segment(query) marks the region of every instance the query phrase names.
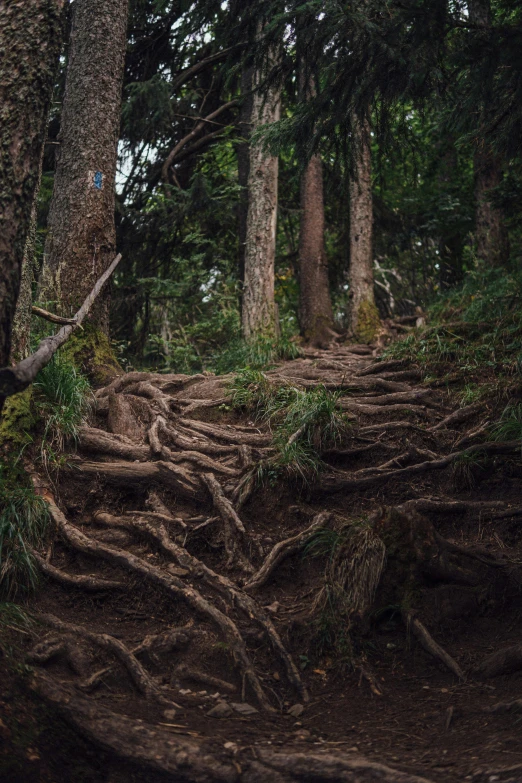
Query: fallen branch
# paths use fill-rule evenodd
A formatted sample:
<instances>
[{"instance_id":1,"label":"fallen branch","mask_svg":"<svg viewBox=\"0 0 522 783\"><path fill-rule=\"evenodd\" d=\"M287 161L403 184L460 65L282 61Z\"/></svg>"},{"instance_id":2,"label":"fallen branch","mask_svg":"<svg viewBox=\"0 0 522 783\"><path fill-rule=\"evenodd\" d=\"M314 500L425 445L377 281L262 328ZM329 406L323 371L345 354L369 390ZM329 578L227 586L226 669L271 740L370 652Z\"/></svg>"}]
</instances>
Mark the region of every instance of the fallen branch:
<instances>
[{"instance_id":1,"label":"fallen branch","mask_svg":"<svg viewBox=\"0 0 522 783\"><path fill-rule=\"evenodd\" d=\"M403 610L403 618L407 628L411 630L424 649L435 658L440 661L456 676L462 680L466 679L465 675L458 663L435 641L422 623L416 618L414 613L410 610Z\"/></svg>"},{"instance_id":2,"label":"fallen branch","mask_svg":"<svg viewBox=\"0 0 522 783\"><path fill-rule=\"evenodd\" d=\"M50 322L58 324L66 325L71 324L75 324L74 318L66 318L49 312L42 308L33 305L31 309L32 313Z\"/></svg>"},{"instance_id":3,"label":"fallen branch","mask_svg":"<svg viewBox=\"0 0 522 783\"><path fill-rule=\"evenodd\" d=\"M121 259L121 254L118 254L104 273L98 280L73 319L73 323L65 325L54 335L43 339L37 348L36 352L13 367L4 368L0 369L0 397L6 397L22 391L32 383L40 370L47 365L58 348L63 345L74 331L81 326L89 312L92 305L105 284L112 274Z\"/></svg>"}]
</instances>

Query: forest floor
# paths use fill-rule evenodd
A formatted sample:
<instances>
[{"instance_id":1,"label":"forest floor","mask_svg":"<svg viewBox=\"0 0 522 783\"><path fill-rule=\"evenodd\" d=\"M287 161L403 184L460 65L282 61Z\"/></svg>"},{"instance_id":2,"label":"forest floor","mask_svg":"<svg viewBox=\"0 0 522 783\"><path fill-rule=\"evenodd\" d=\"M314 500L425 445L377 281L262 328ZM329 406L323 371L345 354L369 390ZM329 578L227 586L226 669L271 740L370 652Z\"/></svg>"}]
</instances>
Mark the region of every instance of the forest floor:
<instances>
[{"instance_id":1,"label":"forest floor","mask_svg":"<svg viewBox=\"0 0 522 783\"><path fill-rule=\"evenodd\" d=\"M512 443L487 442L480 424L487 418L483 404L463 406L442 386L423 382L417 367L377 360L369 346L344 346L306 353L265 373L270 383L341 390L339 404L353 422L342 444L322 454L326 468L311 483L277 480L256 484L255 467L272 457L270 424L230 405L230 378L128 373L96 393L96 408L89 426L82 427L78 447L55 481L35 471L34 484L47 501L57 530L51 545L37 555L46 580L25 607L38 622L23 631L4 629L0 698L0 767L5 781L224 781L248 783L299 781L490 782L522 781L522 736L518 711L522 706L522 498L520 457ZM338 565L347 591L352 577L341 567L355 557L373 566L359 571L367 594L352 617L329 606ZM355 538L341 536L357 520L364 522ZM345 547L344 561L339 556L339 540Z\"/></svg>"}]
</instances>

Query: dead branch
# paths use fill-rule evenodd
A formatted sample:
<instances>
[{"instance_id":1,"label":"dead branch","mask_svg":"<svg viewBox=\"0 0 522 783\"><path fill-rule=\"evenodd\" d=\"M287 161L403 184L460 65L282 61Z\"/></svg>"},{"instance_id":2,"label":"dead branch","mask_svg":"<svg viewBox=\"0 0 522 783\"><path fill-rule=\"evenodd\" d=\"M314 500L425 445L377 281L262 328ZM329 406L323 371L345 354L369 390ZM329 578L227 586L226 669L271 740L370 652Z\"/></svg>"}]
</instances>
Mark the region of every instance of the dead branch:
<instances>
[{"instance_id":1,"label":"dead branch","mask_svg":"<svg viewBox=\"0 0 522 783\"><path fill-rule=\"evenodd\" d=\"M437 644L423 624L417 619L414 612L410 610L403 610L403 619L408 629L411 629L423 648L430 654L445 665L455 676L462 680L466 679L465 675L458 663L441 647Z\"/></svg>"},{"instance_id":2,"label":"dead branch","mask_svg":"<svg viewBox=\"0 0 522 783\"><path fill-rule=\"evenodd\" d=\"M257 589L266 583L270 576L282 560L297 551L313 536L316 531L327 523L331 515L329 512L321 512L315 516L311 525L299 534L279 542L274 546L261 567L248 581L244 586L244 590L252 590Z\"/></svg>"},{"instance_id":3,"label":"dead branch","mask_svg":"<svg viewBox=\"0 0 522 783\"><path fill-rule=\"evenodd\" d=\"M31 308L32 313L50 322L58 324L66 325L70 325L75 324L74 318L66 318L49 312L42 308L33 305Z\"/></svg>"},{"instance_id":4,"label":"dead branch","mask_svg":"<svg viewBox=\"0 0 522 783\"><path fill-rule=\"evenodd\" d=\"M74 323L65 325L54 335L43 339L37 348L36 352L13 367L0 369L0 396L6 397L22 391L32 383L40 370L47 365L58 348L65 343L72 333L81 325L88 314L92 305L107 281L110 277L121 259L121 254L118 254L104 273L98 280L73 319Z\"/></svg>"}]
</instances>

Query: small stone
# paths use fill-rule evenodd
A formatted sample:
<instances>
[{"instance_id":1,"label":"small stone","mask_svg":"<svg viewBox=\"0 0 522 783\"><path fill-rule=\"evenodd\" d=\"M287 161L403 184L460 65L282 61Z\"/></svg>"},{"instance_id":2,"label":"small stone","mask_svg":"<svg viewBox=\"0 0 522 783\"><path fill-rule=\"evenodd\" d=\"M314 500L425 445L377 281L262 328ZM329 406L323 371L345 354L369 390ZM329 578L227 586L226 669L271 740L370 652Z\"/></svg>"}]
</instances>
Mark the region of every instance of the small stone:
<instances>
[{"instance_id":1,"label":"small stone","mask_svg":"<svg viewBox=\"0 0 522 783\"><path fill-rule=\"evenodd\" d=\"M198 692L198 695L202 696L206 696L208 692L205 690L203 690Z\"/></svg>"},{"instance_id":2,"label":"small stone","mask_svg":"<svg viewBox=\"0 0 522 783\"><path fill-rule=\"evenodd\" d=\"M179 693L182 695L185 695L190 694L193 692L189 689L180 689Z\"/></svg>"},{"instance_id":3,"label":"small stone","mask_svg":"<svg viewBox=\"0 0 522 783\"><path fill-rule=\"evenodd\" d=\"M441 691L441 693L447 693L450 691L446 688L442 688Z\"/></svg>"},{"instance_id":4,"label":"small stone","mask_svg":"<svg viewBox=\"0 0 522 783\"><path fill-rule=\"evenodd\" d=\"M257 714L258 710L254 707L246 703L231 703L231 707L240 714L245 716Z\"/></svg>"},{"instance_id":5,"label":"small stone","mask_svg":"<svg viewBox=\"0 0 522 783\"><path fill-rule=\"evenodd\" d=\"M353 746L349 748L346 750L349 752L359 752L359 750L357 746Z\"/></svg>"},{"instance_id":6,"label":"small stone","mask_svg":"<svg viewBox=\"0 0 522 783\"><path fill-rule=\"evenodd\" d=\"M273 603L265 607L269 612L273 613L277 613L280 607L280 603L278 601L274 601Z\"/></svg>"},{"instance_id":7,"label":"small stone","mask_svg":"<svg viewBox=\"0 0 522 783\"><path fill-rule=\"evenodd\" d=\"M280 676L278 672L274 672L273 675L274 680L279 681L280 681Z\"/></svg>"},{"instance_id":8,"label":"small stone","mask_svg":"<svg viewBox=\"0 0 522 783\"><path fill-rule=\"evenodd\" d=\"M176 716L176 710L172 709L168 709L163 712L164 719L169 720L174 720Z\"/></svg>"},{"instance_id":9,"label":"small stone","mask_svg":"<svg viewBox=\"0 0 522 783\"><path fill-rule=\"evenodd\" d=\"M184 577L188 575L189 573L190 572L186 569L177 566L173 564L169 564L168 566L167 564L167 570L173 575L180 577Z\"/></svg>"},{"instance_id":10,"label":"small stone","mask_svg":"<svg viewBox=\"0 0 522 783\"><path fill-rule=\"evenodd\" d=\"M216 700L220 698L221 694L218 692L217 692L213 694L212 693L211 698Z\"/></svg>"},{"instance_id":11,"label":"small stone","mask_svg":"<svg viewBox=\"0 0 522 783\"><path fill-rule=\"evenodd\" d=\"M303 714L304 710L304 706L301 704L296 704L294 705L288 709L288 714L292 716L293 717L298 718Z\"/></svg>"},{"instance_id":12,"label":"small stone","mask_svg":"<svg viewBox=\"0 0 522 783\"><path fill-rule=\"evenodd\" d=\"M234 753L234 754L238 752L239 749L237 744L234 742L229 741L229 742L224 743L224 748Z\"/></svg>"},{"instance_id":13,"label":"small stone","mask_svg":"<svg viewBox=\"0 0 522 783\"><path fill-rule=\"evenodd\" d=\"M206 712L207 716L217 718L223 718L228 717L233 714L233 710L231 708L226 702L220 700L207 714Z\"/></svg>"}]
</instances>

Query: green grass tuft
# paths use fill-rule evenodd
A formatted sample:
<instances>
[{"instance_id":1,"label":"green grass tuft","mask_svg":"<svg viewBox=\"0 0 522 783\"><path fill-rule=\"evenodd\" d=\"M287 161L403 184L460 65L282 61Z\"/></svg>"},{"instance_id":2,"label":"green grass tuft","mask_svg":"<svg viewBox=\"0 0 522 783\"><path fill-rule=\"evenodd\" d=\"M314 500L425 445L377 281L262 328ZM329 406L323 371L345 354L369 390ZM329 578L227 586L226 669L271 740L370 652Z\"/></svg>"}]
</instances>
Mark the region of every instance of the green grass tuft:
<instances>
[{"instance_id":1,"label":"green grass tuft","mask_svg":"<svg viewBox=\"0 0 522 783\"><path fill-rule=\"evenodd\" d=\"M40 371L34 384L34 406L44 422L44 428L41 440L40 453L43 463L58 462L67 441L76 441L78 437L78 430L90 410L92 397L90 385L86 377L79 372L73 364L62 358L55 356L47 366Z\"/></svg>"},{"instance_id":2,"label":"green grass tuft","mask_svg":"<svg viewBox=\"0 0 522 783\"><path fill-rule=\"evenodd\" d=\"M248 411L255 419L268 422L273 432L276 455L260 464L257 470L258 481L273 481L282 475L308 482L314 479L324 466L320 456L324 451L339 444L349 432L350 422L341 409L339 401L340 394L331 392L321 385L310 390L303 390L289 384L273 384L266 375L258 370L246 369L239 373L230 385L233 406Z\"/></svg>"},{"instance_id":3,"label":"green grass tuft","mask_svg":"<svg viewBox=\"0 0 522 783\"><path fill-rule=\"evenodd\" d=\"M500 441L522 441L522 403L508 405L504 410L499 421L491 427L491 436L493 440Z\"/></svg>"},{"instance_id":4,"label":"green grass tuft","mask_svg":"<svg viewBox=\"0 0 522 783\"><path fill-rule=\"evenodd\" d=\"M24 478L19 472L8 473L6 466L0 466L0 596L8 600L35 589L38 581L38 573L30 549L39 545L44 540L49 524L49 515L44 499L34 493L32 486L23 486Z\"/></svg>"}]
</instances>

